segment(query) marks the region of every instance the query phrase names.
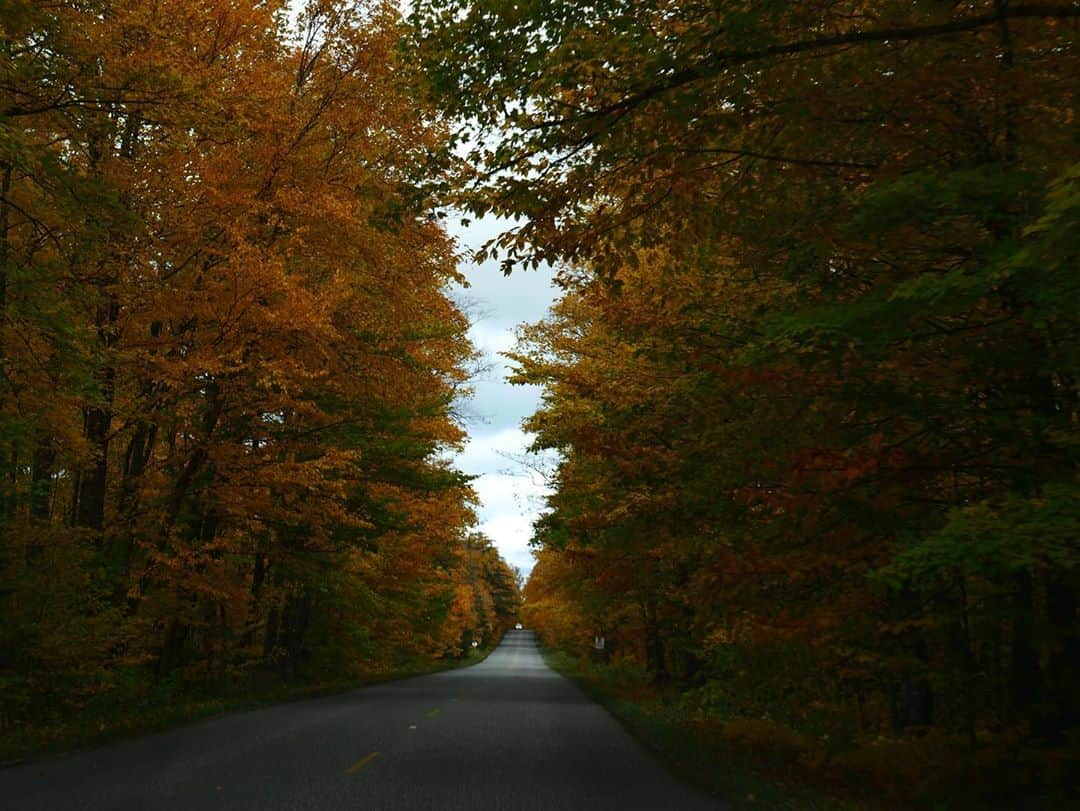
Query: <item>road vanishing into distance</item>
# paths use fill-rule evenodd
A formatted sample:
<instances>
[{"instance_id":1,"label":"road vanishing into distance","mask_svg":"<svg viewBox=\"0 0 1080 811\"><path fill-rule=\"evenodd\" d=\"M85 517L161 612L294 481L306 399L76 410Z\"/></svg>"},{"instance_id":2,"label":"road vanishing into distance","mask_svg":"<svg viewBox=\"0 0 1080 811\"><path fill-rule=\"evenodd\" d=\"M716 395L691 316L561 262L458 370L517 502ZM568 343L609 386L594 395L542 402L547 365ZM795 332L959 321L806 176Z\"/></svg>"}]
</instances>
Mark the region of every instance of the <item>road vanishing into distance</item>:
<instances>
[{"instance_id":1,"label":"road vanishing into distance","mask_svg":"<svg viewBox=\"0 0 1080 811\"><path fill-rule=\"evenodd\" d=\"M510 811L632 811L639 809L686 811L723 808L722 803L675 779L630 737L610 715L543 662L531 631L512 631L485 661L472 667L359 689L348 693L229 715L93 750L51 757L0 770L0 807L9 811L176 809L182 811L206 809L404 811L474 809Z\"/></svg>"}]
</instances>

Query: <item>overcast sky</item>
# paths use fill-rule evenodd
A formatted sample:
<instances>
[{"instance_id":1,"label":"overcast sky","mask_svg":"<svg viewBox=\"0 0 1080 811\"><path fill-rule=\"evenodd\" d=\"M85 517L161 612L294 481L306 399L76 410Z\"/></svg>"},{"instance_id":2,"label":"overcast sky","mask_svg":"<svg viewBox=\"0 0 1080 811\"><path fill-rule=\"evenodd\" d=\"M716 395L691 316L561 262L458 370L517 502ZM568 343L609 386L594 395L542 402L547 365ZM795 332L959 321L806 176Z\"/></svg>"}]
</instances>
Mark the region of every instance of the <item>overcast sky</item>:
<instances>
[{"instance_id":1,"label":"overcast sky","mask_svg":"<svg viewBox=\"0 0 1080 811\"><path fill-rule=\"evenodd\" d=\"M479 477L473 483L481 502L478 509L481 531L493 540L505 560L527 575L534 565L529 545L533 522L542 507L546 489L542 477L528 466L515 461L525 457L532 438L521 430L521 422L539 406L539 387L511 386L506 380L509 364L497 354L513 347L515 326L540 320L558 296L551 268L515 271L509 278L502 274L496 259L478 265L468 258L470 253L505 229L496 218L488 217L465 226L455 219L448 224L448 231L457 239L464 258L459 268L468 280L468 289L454 288L451 295L465 304L474 321L469 335L478 349L485 354L490 369L474 382L475 396L463 409L472 416L468 423L469 442L455 462L463 472ZM398 0L402 15L410 14L411 4L406 0Z\"/></svg>"},{"instance_id":2,"label":"overcast sky","mask_svg":"<svg viewBox=\"0 0 1080 811\"><path fill-rule=\"evenodd\" d=\"M539 387L510 385L506 380L508 362L497 353L513 348L516 325L540 320L557 297L550 268L515 271L509 278L502 275L496 260L477 264L469 258L470 253L503 229L493 217L463 226L459 220L449 223L448 230L456 237L464 257L460 267L470 287L454 287L451 294L464 305L474 321L469 335L479 350L485 354L489 369L474 382L475 397L463 408L470 416L467 426L470 441L455 463L463 472L478 476L473 484L482 502L479 509L480 529L493 540L504 558L527 574L534 564L528 543L532 533L531 524L541 507L545 488L542 477L526 465L520 464L532 439L521 430L521 421L535 410L541 397Z\"/></svg>"},{"instance_id":3,"label":"overcast sky","mask_svg":"<svg viewBox=\"0 0 1080 811\"><path fill-rule=\"evenodd\" d=\"M464 258L459 268L468 280L468 289L456 287L451 294L472 314L471 340L485 356L490 369L474 382L475 396L463 409L473 417L468 421L469 442L455 462L463 472L479 477L473 483L481 502L478 509L481 531L492 539L505 560L528 575L534 564L529 545L533 521L542 507L546 489L542 477L528 466L516 461L525 457L532 438L521 430L521 422L540 405L539 387L511 386L506 380L509 364L497 354L513 347L515 326L540 320L557 298L552 269L518 270L508 278L502 274L496 259L478 265L468 258L471 252L505 229L496 218L488 217L465 226L453 219L447 229L457 239ZM408 15L411 7L408 0L398 0L402 15Z\"/></svg>"}]
</instances>

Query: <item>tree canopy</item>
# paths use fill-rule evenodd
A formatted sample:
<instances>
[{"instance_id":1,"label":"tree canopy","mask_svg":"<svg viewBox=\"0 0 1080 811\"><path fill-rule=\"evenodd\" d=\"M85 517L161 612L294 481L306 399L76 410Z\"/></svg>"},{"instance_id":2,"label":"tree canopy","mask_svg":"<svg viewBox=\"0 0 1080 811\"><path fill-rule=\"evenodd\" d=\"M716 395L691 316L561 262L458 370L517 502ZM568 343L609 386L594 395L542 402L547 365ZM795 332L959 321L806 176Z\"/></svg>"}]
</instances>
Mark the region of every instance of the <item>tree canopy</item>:
<instances>
[{"instance_id":1,"label":"tree canopy","mask_svg":"<svg viewBox=\"0 0 1080 811\"><path fill-rule=\"evenodd\" d=\"M473 536L475 498L468 480L446 460L464 436L454 403L467 388L468 321L445 291L457 277L455 250L418 183L450 136L440 113L415 99L398 47L403 27L392 3L311 2L292 23L285 2L84 2L53 4L16 0L3 4L0 25L0 582L0 732L71 715L73 708L144 699L148 692L235 688L271 674L317 682L392 670L414 660L458 655L477 636L493 642L515 613L513 575L489 545Z\"/></svg>"},{"instance_id":2,"label":"tree canopy","mask_svg":"<svg viewBox=\"0 0 1080 811\"><path fill-rule=\"evenodd\" d=\"M583 652L602 629L611 655L751 718L769 717L848 739L930 728L969 736L1004 730L1058 740L1079 721L1077 588L1077 284L1077 4L1003 2L571 2L508 3L429 0L416 3L412 23L437 95L465 122L471 161L460 173L456 200L474 210L516 218L516 228L495 244L508 270L537 261L559 262L564 297L545 321L524 329L514 357L519 382L545 385L544 404L527 423L539 447L561 453L547 512L536 525L537 567L527 587L527 616L551 641Z\"/></svg>"}]
</instances>

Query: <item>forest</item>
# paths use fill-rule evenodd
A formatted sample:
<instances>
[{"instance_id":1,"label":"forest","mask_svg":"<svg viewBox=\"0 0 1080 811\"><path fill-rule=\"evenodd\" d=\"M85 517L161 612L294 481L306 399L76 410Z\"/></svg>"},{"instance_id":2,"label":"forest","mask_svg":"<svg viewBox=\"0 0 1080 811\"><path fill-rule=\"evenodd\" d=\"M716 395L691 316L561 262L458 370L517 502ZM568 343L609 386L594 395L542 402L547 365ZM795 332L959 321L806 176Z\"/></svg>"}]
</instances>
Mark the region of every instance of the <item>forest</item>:
<instances>
[{"instance_id":1,"label":"forest","mask_svg":"<svg viewBox=\"0 0 1080 811\"><path fill-rule=\"evenodd\" d=\"M97 0L59 3L0 1L0 759L44 743L81 742L85 728L147 723L160 708L295 685L315 686L437 666L495 642L518 610L518 578L475 527L473 488L447 459L465 436L457 410L473 361L466 317L446 292L458 275L456 251L421 186L439 175L434 160L448 143L449 129L437 110L419 106L413 72L398 54L404 24L389 3L313 2L293 14L285 3L254 0Z\"/></svg>"},{"instance_id":2,"label":"forest","mask_svg":"<svg viewBox=\"0 0 1080 811\"><path fill-rule=\"evenodd\" d=\"M649 743L745 808L763 806L762 785L780 786L782 808L1071 808L1080 772L1080 275L1079 2L1060 0L412 0L0 0L0 757L85 742L106 729L154 725L154 712L318 689L469 663L519 619L539 634L553 664L577 678ZM551 265L561 297L545 319L518 329L512 382L542 386L542 405L523 425L553 464L545 510L534 527L535 566L526 584L478 529L476 491L452 459L468 437L463 409L480 356L468 339L469 318L451 292L465 257L446 227L448 212L500 219L507 227L472 259L498 259L509 279ZM731 783L732 768L760 782Z\"/></svg>"},{"instance_id":3,"label":"forest","mask_svg":"<svg viewBox=\"0 0 1080 811\"><path fill-rule=\"evenodd\" d=\"M1080 146L1076 116L1080 4L925 0L632 0L523 2L423 0L414 4L413 28L436 101L465 124L456 135L469 160L459 171L454 200L469 212L506 216L515 226L489 246L512 275L549 261L558 268L562 297L547 319L520 329L515 380L545 386L543 405L528 421L537 450L558 453L546 512L535 527L536 566L525 588L524 618L550 646L584 661L598 687L653 704L653 723L673 717L698 744L775 760L774 775L806 774L828 789L870 787L878 801L942 808L945 797L980 808L1072 807L1080 743L1080 526L1077 263L1080 240Z\"/></svg>"}]
</instances>

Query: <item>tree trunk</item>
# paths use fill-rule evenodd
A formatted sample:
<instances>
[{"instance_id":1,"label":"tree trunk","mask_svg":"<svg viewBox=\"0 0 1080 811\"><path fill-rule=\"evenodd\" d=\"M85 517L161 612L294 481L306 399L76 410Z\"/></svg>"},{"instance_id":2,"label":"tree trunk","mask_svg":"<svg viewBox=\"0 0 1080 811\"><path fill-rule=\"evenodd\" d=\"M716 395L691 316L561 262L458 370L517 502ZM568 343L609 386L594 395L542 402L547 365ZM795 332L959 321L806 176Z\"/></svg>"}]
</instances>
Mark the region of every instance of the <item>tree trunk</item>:
<instances>
[{"instance_id":1,"label":"tree trunk","mask_svg":"<svg viewBox=\"0 0 1080 811\"><path fill-rule=\"evenodd\" d=\"M7 290L7 265L10 255L9 239L10 223L9 207L7 199L12 183L13 167L9 164L4 164L0 184L0 240L0 363L5 358L6 348L4 344L3 326L6 322ZM12 481L12 492L7 492L9 473L14 474L14 463L4 444L0 442L0 520L9 516L14 512L14 486Z\"/></svg>"},{"instance_id":2,"label":"tree trunk","mask_svg":"<svg viewBox=\"0 0 1080 811\"><path fill-rule=\"evenodd\" d=\"M189 625L177 618L172 618L168 623L160 657L157 662L156 675L159 681L183 663L185 646L189 632Z\"/></svg>"},{"instance_id":3,"label":"tree trunk","mask_svg":"<svg viewBox=\"0 0 1080 811\"><path fill-rule=\"evenodd\" d=\"M664 642L658 626L656 605L651 603L646 606L645 613L645 641L646 663L647 669L656 684L665 684L669 677L666 660Z\"/></svg>"},{"instance_id":4,"label":"tree trunk","mask_svg":"<svg viewBox=\"0 0 1080 811\"><path fill-rule=\"evenodd\" d=\"M1031 721L1034 709L1043 694L1043 681L1037 651L1032 641L1034 637L1034 590L1031 575L1027 572L1019 572L1014 577L1014 621L1011 642L1011 652L1009 673L1011 716L1015 721Z\"/></svg>"},{"instance_id":5,"label":"tree trunk","mask_svg":"<svg viewBox=\"0 0 1080 811\"><path fill-rule=\"evenodd\" d=\"M285 650L286 655L282 663L282 676L287 681L295 680L303 654L303 645L310 621L311 597L309 590L305 586L299 595L293 595L287 598L282 614L281 633L281 643Z\"/></svg>"},{"instance_id":6,"label":"tree trunk","mask_svg":"<svg viewBox=\"0 0 1080 811\"><path fill-rule=\"evenodd\" d=\"M1038 708L1033 721L1033 733L1059 742L1065 733L1080 724L1080 640L1078 632L1077 604L1075 585L1067 574L1049 575L1046 585L1046 620L1049 631L1045 657L1047 664L1047 702Z\"/></svg>"},{"instance_id":7,"label":"tree trunk","mask_svg":"<svg viewBox=\"0 0 1080 811\"><path fill-rule=\"evenodd\" d=\"M108 355L114 343L113 329L119 314L119 305L109 293L107 301L98 307L96 320L100 345L105 355L106 362L98 371L100 402L84 408L84 435L92 449L93 457L91 464L79 473L74 511L76 525L100 532L103 528L108 484L108 461L113 415L112 411L115 379L115 370Z\"/></svg>"},{"instance_id":8,"label":"tree trunk","mask_svg":"<svg viewBox=\"0 0 1080 811\"><path fill-rule=\"evenodd\" d=\"M75 515L76 525L99 531L103 530L107 487L108 457L112 419L111 404L111 388L114 371L110 368L103 371L103 393L110 407L89 407L84 410L84 435L93 449L94 456L91 464L80 473L76 498Z\"/></svg>"}]
</instances>

